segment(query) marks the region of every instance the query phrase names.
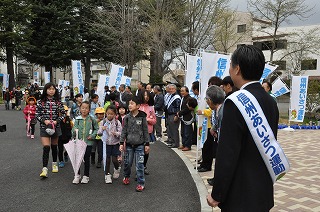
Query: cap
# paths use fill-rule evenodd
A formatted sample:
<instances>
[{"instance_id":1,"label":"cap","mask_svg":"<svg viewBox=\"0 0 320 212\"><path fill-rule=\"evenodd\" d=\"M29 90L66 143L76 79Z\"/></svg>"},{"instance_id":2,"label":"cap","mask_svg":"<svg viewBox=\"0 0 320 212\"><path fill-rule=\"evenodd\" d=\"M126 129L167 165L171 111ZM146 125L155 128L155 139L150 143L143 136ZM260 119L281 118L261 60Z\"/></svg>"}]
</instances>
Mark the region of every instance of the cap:
<instances>
[{"instance_id":1,"label":"cap","mask_svg":"<svg viewBox=\"0 0 320 212\"><path fill-rule=\"evenodd\" d=\"M224 85L231 84L229 85L234 86L234 84L230 76L226 76L222 81L222 85Z\"/></svg>"},{"instance_id":2,"label":"cap","mask_svg":"<svg viewBox=\"0 0 320 212\"><path fill-rule=\"evenodd\" d=\"M70 109L65 105L64 106L64 110L66 110L66 111Z\"/></svg>"},{"instance_id":3,"label":"cap","mask_svg":"<svg viewBox=\"0 0 320 212\"><path fill-rule=\"evenodd\" d=\"M104 113L105 113L105 111L103 107L97 107L95 110L95 114Z\"/></svg>"}]
</instances>

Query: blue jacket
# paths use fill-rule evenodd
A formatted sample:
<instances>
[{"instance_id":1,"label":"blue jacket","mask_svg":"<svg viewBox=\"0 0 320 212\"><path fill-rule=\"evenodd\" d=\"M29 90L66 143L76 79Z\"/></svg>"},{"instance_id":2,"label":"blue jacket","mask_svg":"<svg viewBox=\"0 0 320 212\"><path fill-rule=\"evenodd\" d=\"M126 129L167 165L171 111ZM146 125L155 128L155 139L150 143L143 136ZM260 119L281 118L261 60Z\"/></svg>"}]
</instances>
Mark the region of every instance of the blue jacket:
<instances>
[{"instance_id":1,"label":"blue jacket","mask_svg":"<svg viewBox=\"0 0 320 212\"><path fill-rule=\"evenodd\" d=\"M168 115L178 114L176 113L180 111L181 98L176 92L175 94L171 94L168 98L167 110L166 111Z\"/></svg>"}]
</instances>

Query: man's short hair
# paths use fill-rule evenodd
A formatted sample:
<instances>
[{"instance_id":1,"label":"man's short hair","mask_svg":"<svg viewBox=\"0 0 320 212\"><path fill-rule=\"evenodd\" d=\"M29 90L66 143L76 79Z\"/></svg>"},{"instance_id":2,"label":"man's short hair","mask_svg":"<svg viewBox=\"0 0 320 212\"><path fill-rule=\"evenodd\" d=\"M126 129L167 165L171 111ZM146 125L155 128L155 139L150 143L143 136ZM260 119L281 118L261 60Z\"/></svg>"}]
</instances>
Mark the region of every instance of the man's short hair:
<instances>
[{"instance_id":1,"label":"man's short hair","mask_svg":"<svg viewBox=\"0 0 320 212\"><path fill-rule=\"evenodd\" d=\"M212 102L214 104L222 104L224 102L225 98L225 94L222 88L219 87L215 85L212 85L208 87L206 91L206 98L209 98Z\"/></svg>"},{"instance_id":2,"label":"man's short hair","mask_svg":"<svg viewBox=\"0 0 320 212\"><path fill-rule=\"evenodd\" d=\"M177 86L174 84L170 84L167 86L172 87L175 89L177 89Z\"/></svg>"},{"instance_id":3,"label":"man's short hair","mask_svg":"<svg viewBox=\"0 0 320 212\"><path fill-rule=\"evenodd\" d=\"M216 76L212 76L208 81L208 86L213 85L217 85L218 86L222 85L222 79Z\"/></svg>"},{"instance_id":4,"label":"man's short hair","mask_svg":"<svg viewBox=\"0 0 320 212\"><path fill-rule=\"evenodd\" d=\"M155 85L153 89L158 91L161 92L161 89L159 85Z\"/></svg>"},{"instance_id":5,"label":"man's short hair","mask_svg":"<svg viewBox=\"0 0 320 212\"><path fill-rule=\"evenodd\" d=\"M268 86L270 90L268 91L272 91L272 85L269 81L265 81L262 83L266 83Z\"/></svg>"},{"instance_id":6,"label":"man's short hair","mask_svg":"<svg viewBox=\"0 0 320 212\"><path fill-rule=\"evenodd\" d=\"M231 84L229 85L233 87L234 85L234 84L230 76L226 76L222 81L222 85L226 85Z\"/></svg>"},{"instance_id":7,"label":"man's short hair","mask_svg":"<svg viewBox=\"0 0 320 212\"><path fill-rule=\"evenodd\" d=\"M183 86L179 89L182 90L180 89L185 88L185 90L188 94L189 92L189 88L187 86Z\"/></svg>"},{"instance_id":8,"label":"man's short hair","mask_svg":"<svg viewBox=\"0 0 320 212\"><path fill-rule=\"evenodd\" d=\"M237 49L235 50L231 57L231 66L234 67L238 65L239 65L241 72L242 78L245 80L260 80L261 76L262 76L265 64L265 58L261 50L256 47L252 45L242 45Z\"/></svg>"},{"instance_id":9,"label":"man's short hair","mask_svg":"<svg viewBox=\"0 0 320 212\"><path fill-rule=\"evenodd\" d=\"M192 98L188 98L187 103L188 106L192 108L196 108L198 104L198 103L196 99L191 97Z\"/></svg>"},{"instance_id":10,"label":"man's short hair","mask_svg":"<svg viewBox=\"0 0 320 212\"><path fill-rule=\"evenodd\" d=\"M199 92L199 81L194 81L192 84L192 90L198 90Z\"/></svg>"}]
</instances>

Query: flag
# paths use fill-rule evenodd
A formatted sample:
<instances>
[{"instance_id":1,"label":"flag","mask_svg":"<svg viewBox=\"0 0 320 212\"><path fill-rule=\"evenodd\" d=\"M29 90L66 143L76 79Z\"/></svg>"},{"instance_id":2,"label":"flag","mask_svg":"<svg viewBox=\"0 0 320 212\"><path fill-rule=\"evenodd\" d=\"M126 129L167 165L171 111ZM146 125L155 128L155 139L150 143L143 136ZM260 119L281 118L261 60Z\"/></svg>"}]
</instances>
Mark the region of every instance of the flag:
<instances>
[{"instance_id":1,"label":"flag","mask_svg":"<svg viewBox=\"0 0 320 212\"><path fill-rule=\"evenodd\" d=\"M72 67L73 85L74 95L77 95L79 93L84 94L84 87L83 78L82 74L81 63L80 61L76 61L72 60Z\"/></svg>"},{"instance_id":2,"label":"flag","mask_svg":"<svg viewBox=\"0 0 320 212\"><path fill-rule=\"evenodd\" d=\"M307 90L308 86L308 76L293 76L292 79L292 89L291 94L290 109L289 120L292 121L299 122L303 122L306 109Z\"/></svg>"}]
</instances>

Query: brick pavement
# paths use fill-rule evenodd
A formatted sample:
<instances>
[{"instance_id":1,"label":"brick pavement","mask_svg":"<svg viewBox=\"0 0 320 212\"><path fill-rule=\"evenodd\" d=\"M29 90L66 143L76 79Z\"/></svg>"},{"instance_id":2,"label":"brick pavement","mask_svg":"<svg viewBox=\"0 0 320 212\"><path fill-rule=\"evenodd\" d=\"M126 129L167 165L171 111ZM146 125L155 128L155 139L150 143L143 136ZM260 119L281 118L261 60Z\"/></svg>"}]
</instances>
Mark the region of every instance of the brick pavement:
<instances>
[{"instance_id":1,"label":"brick pavement","mask_svg":"<svg viewBox=\"0 0 320 212\"><path fill-rule=\"evenodd\" d=\"M279 130L278 135L278 140L285 152L290 162L291 166L291 171L275 184L274 193L275 205L271 212L286 212L297 211L301 212L305 211L320 212L320 143L319 145L320 130L298 130L291 132ZM199 174L208 191L211 192L212 187L207 183L207 179L213 177L213 171L210 172L200 173ZM196 149L194 145L192 151L184 152L183 153L195 167ZM217 208L212 211L219 211Z\"/></svg>"}]
</instances>

